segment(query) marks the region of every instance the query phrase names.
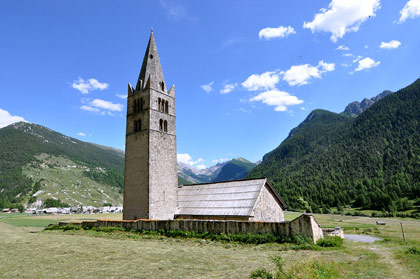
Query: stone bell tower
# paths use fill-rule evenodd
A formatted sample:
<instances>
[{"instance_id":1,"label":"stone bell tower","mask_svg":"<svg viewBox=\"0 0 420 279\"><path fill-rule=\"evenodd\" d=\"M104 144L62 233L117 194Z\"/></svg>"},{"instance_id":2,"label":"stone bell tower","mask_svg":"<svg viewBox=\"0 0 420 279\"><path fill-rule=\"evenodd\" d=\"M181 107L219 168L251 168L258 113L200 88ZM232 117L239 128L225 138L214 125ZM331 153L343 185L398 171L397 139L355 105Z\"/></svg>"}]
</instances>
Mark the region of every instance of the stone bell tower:
<instances>
[{"instance_id":1,"label":"stone bell tower","mask_svg":"<svg viewBox=\"0 0 420 279\"><path fill-rule=\"evenodd\" d=\"M174 85L168 92L162 71L154 36L152 30L135 89L128 83L128 90L125 157L123 220L146 219L158 219L162 220L173 219L177 204L177 164L176 141L176 125Z\"/></svg>"}]
</instances>

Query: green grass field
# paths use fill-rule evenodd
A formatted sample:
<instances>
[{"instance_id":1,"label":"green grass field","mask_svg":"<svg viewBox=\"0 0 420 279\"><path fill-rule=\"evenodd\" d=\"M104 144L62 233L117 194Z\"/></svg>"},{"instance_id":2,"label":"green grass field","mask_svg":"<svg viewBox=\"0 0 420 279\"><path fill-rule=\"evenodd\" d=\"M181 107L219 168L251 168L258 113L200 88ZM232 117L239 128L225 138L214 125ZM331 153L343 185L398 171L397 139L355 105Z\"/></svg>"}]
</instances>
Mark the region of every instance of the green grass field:
<instances>
[{"instance_id":1,"label":"green grass field","mask_svg":"<svg viewBox=\"0 0 420 279\"><path fill-rule=\"evenodd\" d=\"M63 220L112 219L122 219L120 214L33 216L2 214L0 220L0 278L250 278L251 273L258 268L264 268L271 272L276 269L271 257L280 255L284 262L284 269L296 278L420 278L420 254L410 253L410 248L416 247L420 248L420 222L415 220L383 219L333 215L315 215L318 222L325 227L342 226L346 233L363 233L380 237L387 240L370 244L345 241L342 248L325 248L314 250L293 250L293 245L275 243L259 245L217 242L201 239L182 239L159 236L141 237L133 237L132 233L117 232L109 233L90 231L43 231L45 225ZM408 241L402 241L400 226L402 220ZM287 213L285 218L289 220L298 217L298 213ZM379 220L387 222L386 226L378 226L374 223Z\"/></svg>"}]
</instances>

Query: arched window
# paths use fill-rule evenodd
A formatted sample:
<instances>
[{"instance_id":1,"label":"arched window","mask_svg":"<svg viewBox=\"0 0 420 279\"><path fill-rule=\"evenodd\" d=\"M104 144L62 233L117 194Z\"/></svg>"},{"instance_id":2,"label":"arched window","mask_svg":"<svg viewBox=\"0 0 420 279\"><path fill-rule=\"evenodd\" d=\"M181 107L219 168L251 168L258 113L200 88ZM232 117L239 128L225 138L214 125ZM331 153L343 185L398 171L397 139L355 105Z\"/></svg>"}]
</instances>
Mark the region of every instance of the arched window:
<instances>
[{"instance_id":1,"label":"arched window","mask_svg":"<svg viewBox=\"0 0 420 279\"><path fill-rule=\"evenodd\" d=\"M141 120L140 118L137 122L137 131L141 131Z\"/></svg>"},{"instance_id":2,"label":"arched window","mask_svg":"<svg viewBox=\"0 0 420 279\"><path fill-rule=\"evenodd\" d=\"M164 132L168 132L168 124L166 120L164 122Z\"/></svg>"},{"instance_id":3,"label":"arched window","mask_svg":"<svg viewBox=\"0 0 420 279\"><path fill-rule=\"evenodd\" d=\"M164 120L160 119L159 124L159 130L162 131L163 131L163 121Z\"/></svg>"},{"instance_id":4,"label":"arched window","mask_svg":"<svg viewBox=\"0 0 420 279\"><path fill-rule=\"evenodd\" d=\"M163 81L159 84L161 85L161 90L164 91L164 87L165 85Z\"/></svg>"},{"instance_id":5,"label":"arched window","mask_svg":"<svg viewBox=\"0 0 420 279\"><path fill-rule=\"evenodd\" d=\"M141 119L137 119L139 120L135 120L134 123L134 132L138 132L141 131Z\"/></svg>"},{"instance_id":6,"label":"arched window","mask_svg":"<svg viewBox=\"0 0 420 279\"><path fill-rule=\"evenodd\" d=\"M142 97L140 100L140 110L142 111L144 108L144 101Z\"/></svg>"},{"instance_id":7,"label":"arched window","mask_svg":"<svg viewBox=\"0 0 420 279\"><path fill-rule=\"evenodd\" d=\"M161 111L161 98L158 98L158 110Z\"/></svg>"},{"instance_id":8,"label":"arched window","mask_svg":"<svg viewBox=\"0 0 420 279\"><path fill-rule=\"evenodd\" d=\"M166 101L165 104L165 112L168 113L168 101Z\"/></svg>"},{"instance_id":9,"label":"arched window","mask_svg":"<svg viewBox=\"0 0 420 279\"><path fill-rule=\"evenodd\" d=\"M137 109L137 100L134 100L133 107L133 112L135 113Z\"/></svg>"}]
</instances>

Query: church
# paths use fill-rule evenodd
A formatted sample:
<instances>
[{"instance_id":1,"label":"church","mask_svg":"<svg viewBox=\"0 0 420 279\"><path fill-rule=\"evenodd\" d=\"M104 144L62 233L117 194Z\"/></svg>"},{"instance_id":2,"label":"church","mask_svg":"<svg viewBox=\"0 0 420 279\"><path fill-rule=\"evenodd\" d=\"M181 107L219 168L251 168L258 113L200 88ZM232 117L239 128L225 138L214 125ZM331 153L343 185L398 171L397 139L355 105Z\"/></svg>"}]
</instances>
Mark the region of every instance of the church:
<instances>
[{"instance_id":1,"label":"church","mask_svg":"<svg viewBox=\"0 0 420 279\"><path fill-rule=\"evenodd\" d=\"M173 85L168 91L163 74L154 37L152 30L136 85L128 84L124 184L123 220L149 219L156 220L225 220L279 222L285 221L283 211L288 207L266 178L258 179L248 179L213 183L178 186L176 137L175 89Z\"/></svg>"}]
</instances>

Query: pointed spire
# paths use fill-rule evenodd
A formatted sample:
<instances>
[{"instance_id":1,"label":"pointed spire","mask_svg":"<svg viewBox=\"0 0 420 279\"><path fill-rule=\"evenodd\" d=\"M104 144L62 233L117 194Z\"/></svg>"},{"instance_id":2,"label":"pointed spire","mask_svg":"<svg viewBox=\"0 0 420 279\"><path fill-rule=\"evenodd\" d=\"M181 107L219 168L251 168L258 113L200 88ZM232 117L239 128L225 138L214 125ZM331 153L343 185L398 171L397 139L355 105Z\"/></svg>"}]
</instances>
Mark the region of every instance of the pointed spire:
<instances>
[{"instance_id":1,"label":"pointed spire","mask_svg":"<svg viewBox=\"0 0 420 279\"><path fill-rule=\"evenodd\" d=\"M168 92L169 95L174 95L175 93L175 85L172 85L172 86Z\"/></svg>"},{"instance_id":2,"label":"pointed spire","mask_svg":"<svg viewBox=\"0 0 420 279\"><path fill-rule=\"evenodd\" d=\"M148 45L144 57L143 62L140 73L137 83L136 90L142 90L146 87L146 83L150 84L149 87L157 90L164 91L165 87L165 83L156 45L152 28Z\"/></svg>"},{"instance_id":3,"label":"pointed spire","mask_svg":"<svg viewBox=\"0 0 420 279\"><path fill-rule=\"evenodd\" d=\"M151 87L151 82L150 75L147 80L146 85L145 84L144 89L150 89Z\"/></svg>"},{"instance_id":4,"label":"pointed spire","mask_svg":"<svg viewBox=\"0 0 420 279\"><path fill-rule=\"evenodd\" d=\"M129 82L128 85L128 95L130 95L134 93L134 90L131 84Z\"/></svg>"}]
</instances>

